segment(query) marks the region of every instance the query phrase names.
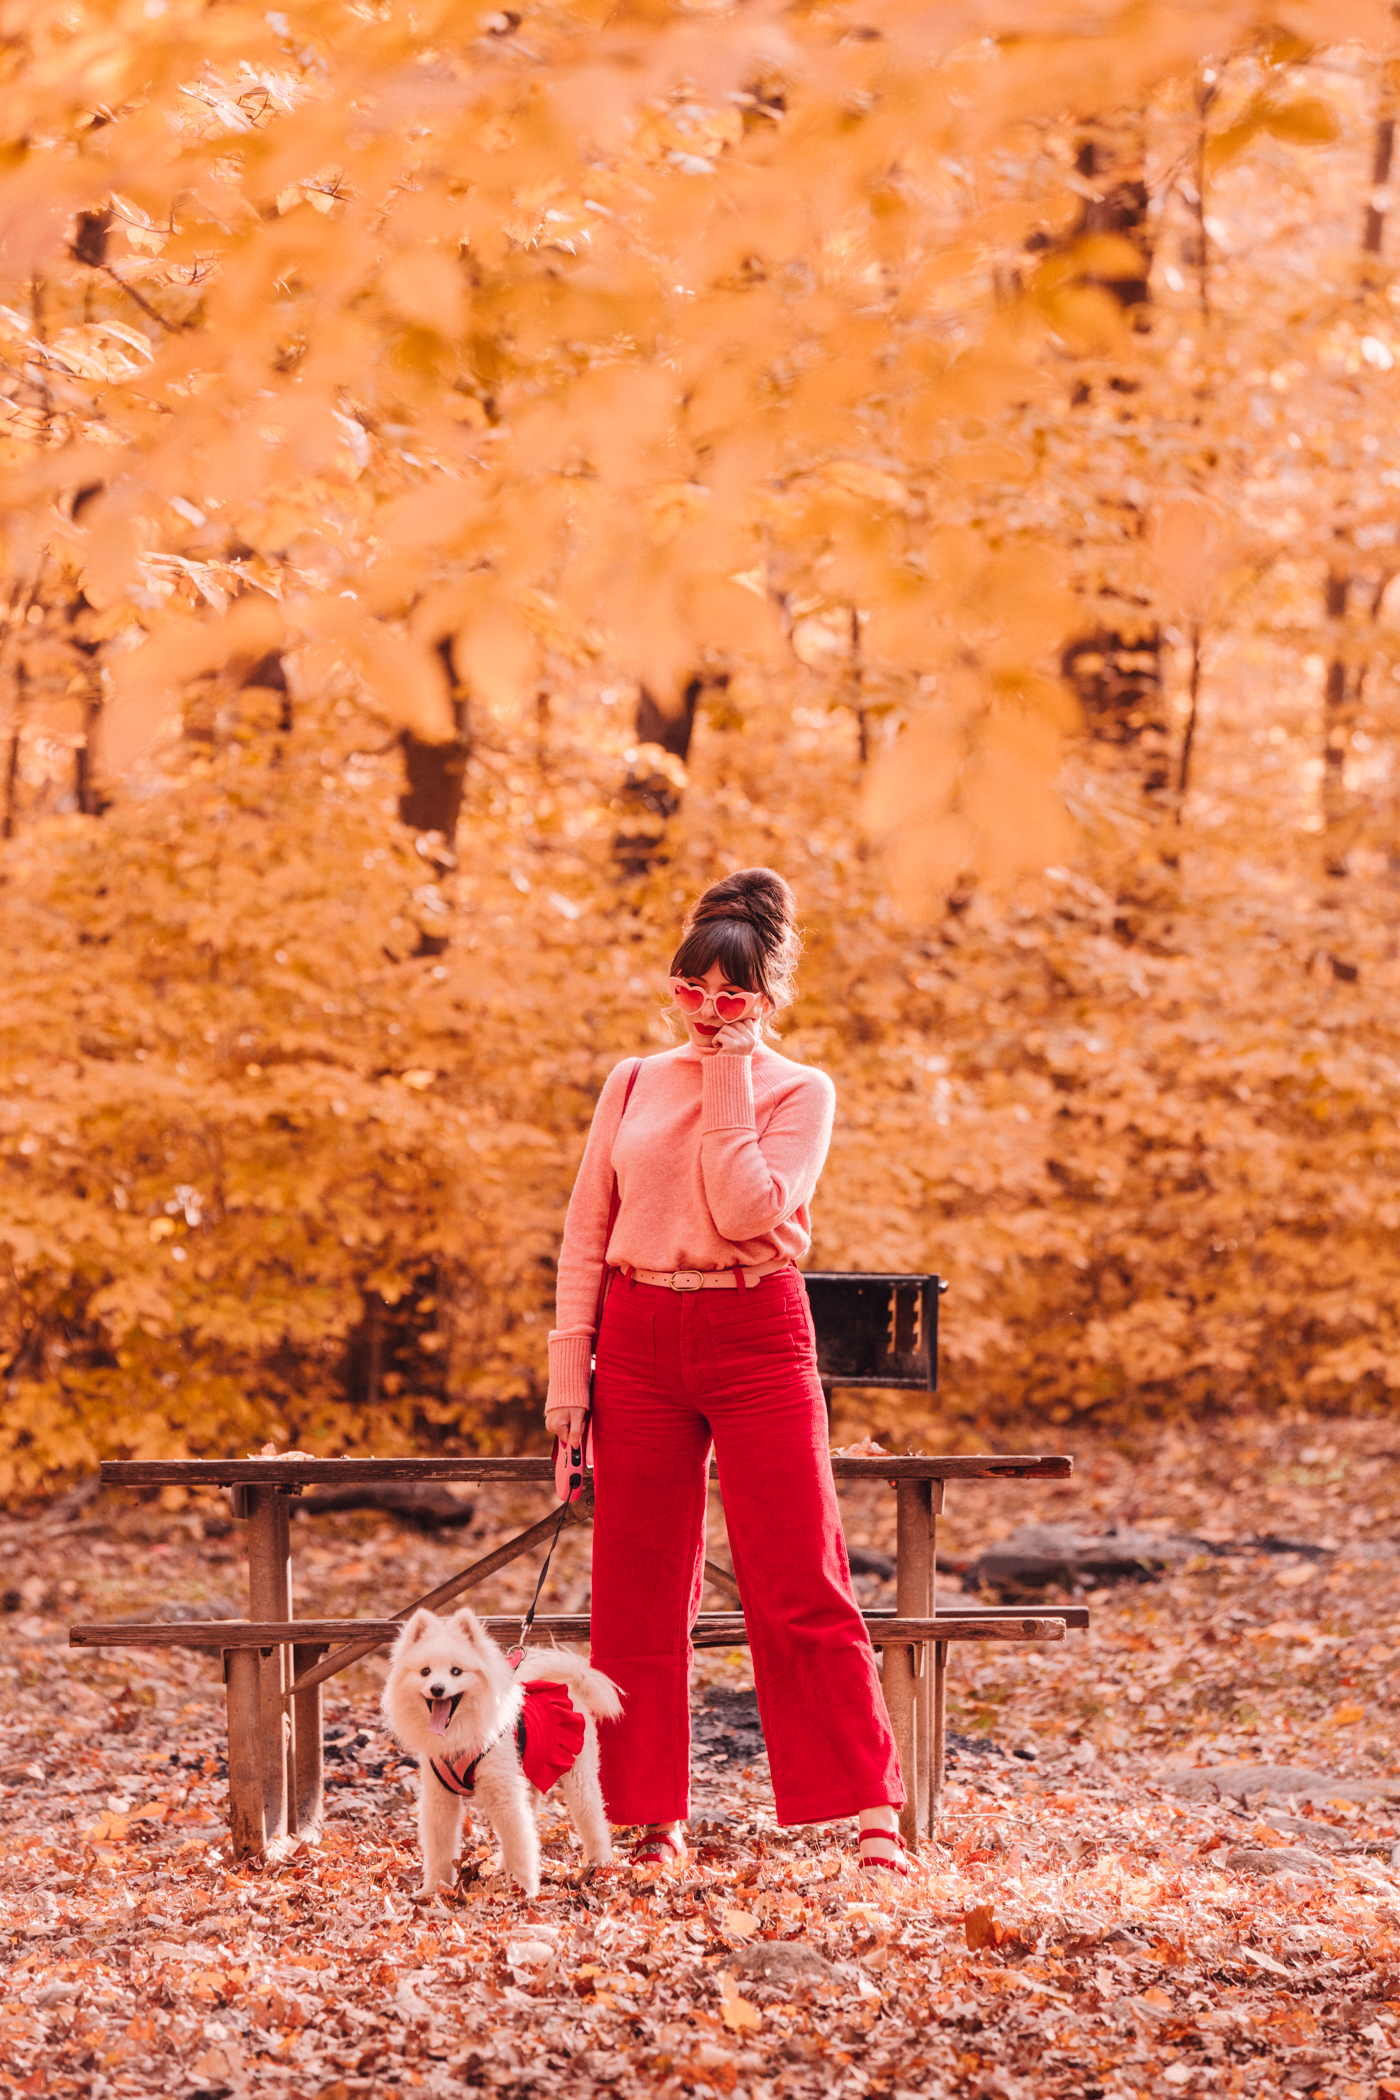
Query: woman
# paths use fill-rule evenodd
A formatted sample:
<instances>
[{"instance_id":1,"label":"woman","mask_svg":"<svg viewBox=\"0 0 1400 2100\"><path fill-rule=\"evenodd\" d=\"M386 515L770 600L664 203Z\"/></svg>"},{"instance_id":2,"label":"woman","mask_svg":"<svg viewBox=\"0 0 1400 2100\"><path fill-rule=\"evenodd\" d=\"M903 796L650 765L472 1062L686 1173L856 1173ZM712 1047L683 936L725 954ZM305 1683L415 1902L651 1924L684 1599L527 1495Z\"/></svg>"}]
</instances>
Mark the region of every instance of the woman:
<instances>
[{"instance_id":1,"label":"woman","mask_svg":"<svg viewBox=\"0 0 1400 2100\"><path fill-rule=\"evenodd\" d=\"M688 1031L684 1046L615 1068L603 1088L568 1212L558 1272L558 1326L551 1336L547 1427L577 1445L589 1404L590 1360L596 1355L591 1432L596 1471L591 1660L625 1692L624 1719L601 1732L602 1785L612 1822L643 1827L632 1856L638 1864L682 1862L689 1801L691 1628L702 1596L708 1465L714 1444L730 1543L744 1605L779 1822L793 1825L859 1815L861 1864L905 1873L896 1812L904 1794L869 1640L854 1601L829 1459L827 1423L805 1290L794 1264L810 1247L809 1205L830 1141L835 1091L826 1075L787 1060L761 1040L771 1016L791 999L797 944L791 892L780 876L760 867L713 884L699 901L671 965L671 992ZM593 1331L606 1268L601 1327Z\"/></svg>"}]
</instances>

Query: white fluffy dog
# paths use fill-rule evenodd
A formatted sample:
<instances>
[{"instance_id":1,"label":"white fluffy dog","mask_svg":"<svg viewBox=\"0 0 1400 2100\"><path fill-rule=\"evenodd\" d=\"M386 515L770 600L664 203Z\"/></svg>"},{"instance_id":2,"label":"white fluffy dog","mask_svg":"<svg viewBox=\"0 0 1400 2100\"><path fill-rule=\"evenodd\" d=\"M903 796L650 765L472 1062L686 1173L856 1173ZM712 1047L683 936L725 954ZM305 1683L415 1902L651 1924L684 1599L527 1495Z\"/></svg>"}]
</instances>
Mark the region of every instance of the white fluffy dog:
<instances>
[{"instance_id":1,"label":"white fluffy dog","mask_svg":"<svg viewBox=\"0 0 1400 2100\"><path fill-rule=\"evenodd\" d=\"M531 1782L557 1782L591 1867L608 1863L613 1854L598 1774L597 1720L619 1718L621 1701L613 1683L574 1654L559 1649L528 1650L515 1670L469 1608L444 1618L421 1608L406 1622L393 1650L381 1704L385 1721L398 1744L418 1758L420 1771L419 1830L426 1892L452 1877L466 1799L477 1801L501 1844L501 1866L530 1897L539 1893L539 1849Z\"/></svg>"}]
</instances>

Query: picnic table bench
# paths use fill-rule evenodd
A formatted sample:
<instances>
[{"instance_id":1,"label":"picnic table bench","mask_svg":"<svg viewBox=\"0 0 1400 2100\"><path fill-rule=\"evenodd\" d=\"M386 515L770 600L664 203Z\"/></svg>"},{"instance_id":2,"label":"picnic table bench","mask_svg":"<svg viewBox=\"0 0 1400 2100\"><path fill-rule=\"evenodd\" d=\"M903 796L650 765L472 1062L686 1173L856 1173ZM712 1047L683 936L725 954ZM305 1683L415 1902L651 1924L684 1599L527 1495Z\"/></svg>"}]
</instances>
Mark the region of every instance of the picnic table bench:
<instances>
[{"instance_id":1,"label":"picnic table bench","mask_svg":"<svg viewBox=\"0 0 1400 2100\"><path fill-rule=\"evenodd\" d=\"M319 1828L322 1809L322 1686L329 1677L394 1640L403 1619L420 1605L440 1611L523 1554L542 1550L558 1519L556 1510L428 1594L382 1620L294 1618L289 1519L292 1497L310 1485L395 1481L526 1482L551 1486L554 1468L548 1458L330 1459L288 1458L154 1462L109 1460L101 1468L103 1483L134 1488L215 1486L233 1488L235 1513L248 1523L248 1617L244 1620L75 1625L68 1636L73 1647L177 1646L222 1652L227 1685L230 1816L234 1855L260 1854L272 1838ZM1084 1607L939 1609L936 1597L936 1528L949 1480L1060 1479L1072 1471L1066 1456L832 1457L837 1481L892 1481L898 1498L895 1611L863 1614L872 1642L884 1650L882 1681L909 1797L901 1826L911 1848L932 1833L943 1781L948 1650L952 1642L1060 1640L1068 1625L1087 1623ZM742 1613L700 1613L692 1636L697 1645L741 1645L747 1637ZM588 1613L537 1616L535 1632L567 1640L588 1639ZM486 1620L494 1635L511 1637L521 1622L516 1616ZM588 1522L587 1497L570 1509L570 1521Z\"/></svg>"},{"instance_id":2,"label":"picnic table bench","mask_svg":"<svg viewBox=\"0 0 1400 2100\"><path fill-rule=\"evenodd\" d=\"M73 1626L68 1637L73 1648L182 1647L222 1653L227 1692L230 1823L234 1856L256 1856L275 1840L319 1829L323 1808L322 1687L329 1678L391 1642L415 1608L442 1610L520 1557L544 1549L560 1520L558 1508L427 1594L383 1619L295 1618L289 1523L292 1499L308 1487L427 1482L527 1483L553 1487L553 1463L545 1457L297 1457L105 1461L100 1469L102 1484L137 1489L211 1487L230 1490L234 1515L248 1525L248 1618ZM947 1668L952 1643L1057 1641L1089 1618L1085 1607L938 1606L935 1539L949 1481L1067 1478L1073 1462L1064 1455L832 1455L835 1480L888 1482L897 1495L895 1607L862 1613L871 1640L882 1652L882 1683L908 1796L900 1827L911 1850L933 1834L945 1772ZM936 1385L937 1277L808 1275L824 1385ZM706 1559L707 1580L741 1607L735 1612L700 1612L691 1632L695 1646L742 1645L748 1638L735 1575ZM581 1643L589 1638L589 1614L542 1614L533 1623L538 1634ZM591 1522L592 1477L564 1521ZM486 1618L494 1636L514 1638L519 1619Z\"/></svg>"}]
</instances>

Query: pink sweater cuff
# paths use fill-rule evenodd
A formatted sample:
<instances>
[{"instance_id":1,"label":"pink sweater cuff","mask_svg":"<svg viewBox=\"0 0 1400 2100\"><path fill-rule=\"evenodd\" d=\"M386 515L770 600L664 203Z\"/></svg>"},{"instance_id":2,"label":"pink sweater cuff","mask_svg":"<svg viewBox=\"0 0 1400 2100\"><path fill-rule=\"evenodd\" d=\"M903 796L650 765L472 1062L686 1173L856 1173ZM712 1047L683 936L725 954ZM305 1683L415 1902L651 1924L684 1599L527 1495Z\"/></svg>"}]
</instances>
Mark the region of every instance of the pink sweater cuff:
<instances>
[{"instance_id":1,"label":"pink sweater cuff","mask_svg":"<svg viewBox=\"0 0 1400 2100\"><path fill-rule=\"evenodd\" d=\"M752 1130L756 1128L751 1058L720 1053L704 1058L702 1072L702 1112L701 1135L732 1129Z\"/></svg>"},{"instance_id":2,"label":"pink sweater cuff","mask_svg":"<svg viewBox=\"0 0 1400 2100\"><path fill-rule=\"evenodd\" d=\"M591 1336L572 1335L550 1336L548 1347L549 1357L549 1384L546 1408L586 1408L588 1404L593 1341Z\"/></svg>"}]
</instances>

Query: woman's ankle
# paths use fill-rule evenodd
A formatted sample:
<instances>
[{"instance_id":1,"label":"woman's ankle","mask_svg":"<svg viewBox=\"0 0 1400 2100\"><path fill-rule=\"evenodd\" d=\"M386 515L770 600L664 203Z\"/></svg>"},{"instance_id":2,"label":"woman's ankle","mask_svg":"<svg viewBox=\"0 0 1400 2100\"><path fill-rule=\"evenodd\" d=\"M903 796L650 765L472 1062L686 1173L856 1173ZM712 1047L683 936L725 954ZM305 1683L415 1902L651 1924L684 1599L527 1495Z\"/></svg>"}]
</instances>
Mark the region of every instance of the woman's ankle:
<instances>
[{"instance_id":1,"label":"woman's ankle","mask_svg":"<svg viewBox=\"0 0 1400 2100\"><path fill-rule=\"evenodd\" d=\"M685 1825L679 1821L642 1825L631 1849L632 1862L638 1866L679 1870L689 1858Z\"/></svg>"},{"instance_id":2,"label":"woman's ankle","mask_svg":"<svg viewBox=\"0 0 1400 2100\"><path fill-rule=\"evenodd\" d=\"M859 1821L858 1853L861 1870L868 1875L891 1874L907 1880L909 1873L903 1840L899 1832L897 1812L887 1806L860 1812Z\"/></svg>"}]
</instances>

